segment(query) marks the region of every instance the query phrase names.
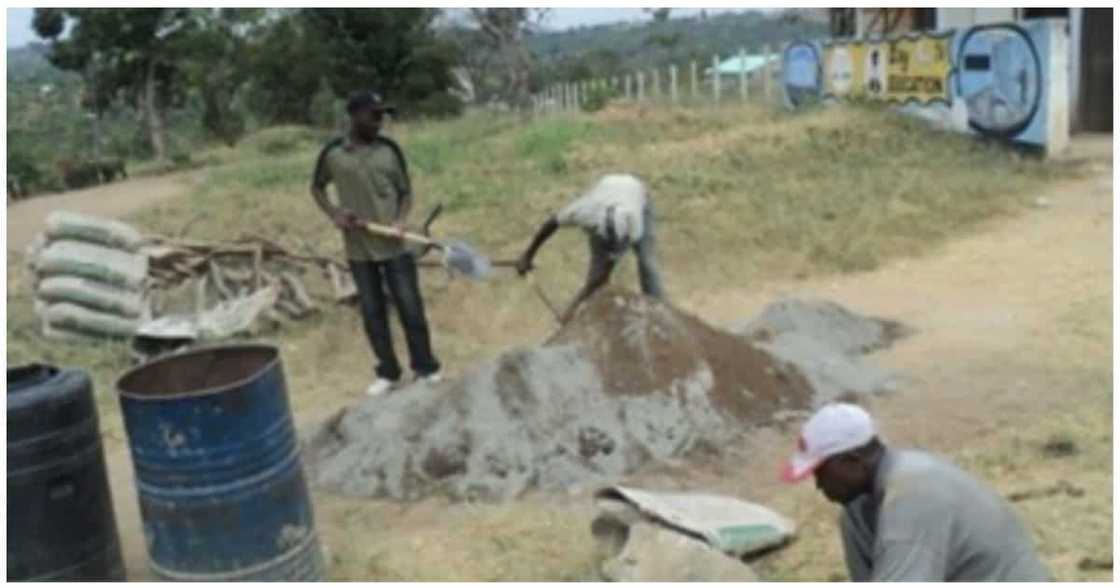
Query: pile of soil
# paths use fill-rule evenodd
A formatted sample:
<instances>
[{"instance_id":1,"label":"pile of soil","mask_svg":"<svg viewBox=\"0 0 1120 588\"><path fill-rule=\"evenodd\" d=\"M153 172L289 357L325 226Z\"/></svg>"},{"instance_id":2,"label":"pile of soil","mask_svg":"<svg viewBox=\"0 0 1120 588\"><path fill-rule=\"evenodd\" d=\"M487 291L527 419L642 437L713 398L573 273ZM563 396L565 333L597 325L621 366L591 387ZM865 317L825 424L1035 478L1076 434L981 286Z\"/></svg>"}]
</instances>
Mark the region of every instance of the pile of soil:
<instances>
[{"instance_id":1,"label":"pile of soil","mask_svg":"<svg viewBox=\"0 0 1120 588\"><path fill-rule=\"evenodd\" d=\"M312 480L320 487L354 496L415 500L436 491L458 498L505 499L531 488L558 489L610 483L650 462L716 451L752 427L772 423L778 414L811 409L820 398L810 379L796 364L779 358L762 343L713 327L670 305L630 293L604 291L586 303L576 317L542 346L509 350L493 361L481 364L460 380L437 385L417 384L383 397L368 399L328 420L310 439L305 455Z\"/></svg>"},{"instance_id":2,"label":"pile of soil","mask_svg":"<svg viewBox=\"0 0 1120 588\"><path fill-rule=\"evenodd\" d=\"M896 321L856 314L833 302L814 299L785 299L771 304L756 318L731 330L747 338L776 358L794 364L810 381L814 394L814 406L836 400L850 400L860 395L893 390L899 383L900 375L870 364L861 356L889 347L896 341L912 334L914 330Z\"/></svg>"}]
</instances>

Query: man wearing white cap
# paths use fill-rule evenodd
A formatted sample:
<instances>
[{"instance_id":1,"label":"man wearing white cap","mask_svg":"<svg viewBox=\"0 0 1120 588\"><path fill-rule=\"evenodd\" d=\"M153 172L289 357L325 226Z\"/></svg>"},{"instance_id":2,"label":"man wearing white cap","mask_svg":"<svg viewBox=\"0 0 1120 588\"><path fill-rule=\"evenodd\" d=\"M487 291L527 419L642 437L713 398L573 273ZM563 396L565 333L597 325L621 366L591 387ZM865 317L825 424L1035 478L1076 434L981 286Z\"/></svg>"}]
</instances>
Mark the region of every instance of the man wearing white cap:
<instances>
[{"instance_id":1,"label":"man wearing white cap","mask_svg":"<svg viewBox=\"0 0 1120 588\"><path fill-rule=\"evenodd\" d=\"M815 475L817 488L830 500L844 506L840 524L847 565L852 581L1049 581L1053 578L1038 557L1028 533L1008 503L986 485L949 463L924 452L889 448L880 441L870 414L853 404L832 404L822 407L803 427L797 451L783 469L783 480L792 483Z\"/></svg>"}]
</instances>

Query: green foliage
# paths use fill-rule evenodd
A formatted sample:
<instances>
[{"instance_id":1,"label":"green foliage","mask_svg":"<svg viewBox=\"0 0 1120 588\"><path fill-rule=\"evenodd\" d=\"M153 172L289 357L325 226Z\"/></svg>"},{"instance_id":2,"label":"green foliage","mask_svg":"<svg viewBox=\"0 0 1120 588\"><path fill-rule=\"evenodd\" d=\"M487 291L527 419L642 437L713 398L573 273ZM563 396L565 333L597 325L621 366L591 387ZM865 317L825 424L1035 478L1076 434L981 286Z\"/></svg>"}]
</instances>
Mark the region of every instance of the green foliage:
<instances>
[{"instance_id":1,"label":"green foliage","mask_svg":"<svg viewBox=\"0 0 1120 588\"><path fill-rule=\"evenodd\" d=\"M336 106L339 99L335 94L331 88L325 77L321 81L318 89L312 99L310 107L310 117L312 125L325 130L333 130L341 121L336 119L338 112Z\"/></svg>"},{"instance_id":2,"label":"green foliage","mask_svg":"<svg viewBox=\"0 0 1120 588\"><path fill-rule=\"evenodd\" d=\"M319 66L333 89L342 97L358 90L377 89L390 100L397 102L401 116L455 114L456 109L445 96L454 83L451 70L457 61L455 46L436 36L432 26L439 10L426 8L385 8L366 10L316 8L300 10L299 17L327 57Z\"/></svg>"},{"instance_id":3,"label":"green foliage","mask_svg":"<svg viewBox=\"0 0 1120 588\"><path fill-rule=\"evenodd\" d=\"M328 61L332 58L327 45L318 31L311 28L297 11L288 10L279 13L269 26L259 33L247 50L252 75L246 89L249 108L264 124L304 124L310 122L312 101L320 86Z\"/></svg>"},{"instance_id":4,"label":"green foliage","mask_svg":"<svg viewBox=\"0 0 1120 588\"><path fill-rule=\"evenodd\" d=\"M311 128L300 126L281 126L263 130L245 139L245 145L261 154L268 155L285 155L301 149L305 149L316 142L316 134Z\"/></svg>"},{"instance_id":5,"label":"green foliage","mask_svg":"<svg viewBox=\"0 0 1120 588\"><path fill-rule=\"evenodd\" d=\"M589 90L581 105L582 111L590 113L598 112L607 106L611 99L617 97L617 91L608 86L595 86Z\"/></svg>"},{"instance_id":6,"label":"green foliage","mask_svg":"<svg viewBox=\"0 0 1120 588\"><path fill-rule=\"evenodd\" d=\"M523 157L535 161L547 172L553 174L562 174L570 170L566 158L577 142L587 138L594 132L594 127L588 123L558 119L540 122L534 125L521 134L517 143L518 152Z\"/></svg>"},{"instance_id":7,"label":"green foliage","mask_svg":"<svg viewBox=\"0 0 1120 588\"><path fill-rule=\"evenodd\" d=\"M172 163L175 167L189 167L192 162L192 157L190 151L173 151L170 158Z\"/></svg>"}]
</instances>

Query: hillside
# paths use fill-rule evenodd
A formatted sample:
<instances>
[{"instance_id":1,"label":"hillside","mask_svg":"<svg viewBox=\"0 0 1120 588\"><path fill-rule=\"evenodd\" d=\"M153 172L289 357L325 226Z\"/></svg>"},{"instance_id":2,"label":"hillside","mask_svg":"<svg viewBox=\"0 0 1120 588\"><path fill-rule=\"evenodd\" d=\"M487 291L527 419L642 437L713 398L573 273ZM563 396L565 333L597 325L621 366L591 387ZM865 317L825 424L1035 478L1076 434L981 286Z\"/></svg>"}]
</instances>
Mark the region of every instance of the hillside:
<instances>
[{"instance_id":1,"label":"hillside","mask_svg":"<svg viewBox=\"0 0 1120 588\"><path fill-rule=\"evenodd\" d=\"M766 44L773 48L795 39L820 37L827 34L827 23L804 16L792 18L781 13L764 13L754 9L738 12L719 13L708 16L671 17L666 22L620 23L541 33L530 37L530 50L545 64L606 52L616 54L624 67L634 68L672 61L680 62L692 59L708 61L714 53L729 55L743 48L750 52L759 51Z\"/></svg>"}]
</instances>

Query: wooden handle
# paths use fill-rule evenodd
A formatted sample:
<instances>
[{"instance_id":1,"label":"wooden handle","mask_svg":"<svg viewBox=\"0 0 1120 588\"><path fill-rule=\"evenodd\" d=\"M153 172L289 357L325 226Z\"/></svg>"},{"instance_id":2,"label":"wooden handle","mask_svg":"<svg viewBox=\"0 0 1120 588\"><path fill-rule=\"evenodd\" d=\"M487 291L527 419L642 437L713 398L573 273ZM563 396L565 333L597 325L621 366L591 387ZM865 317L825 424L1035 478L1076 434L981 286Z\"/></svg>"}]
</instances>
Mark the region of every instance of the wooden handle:
<instances>
[{"instance_id":1,"label":"wooden handle","mask_svg":"<svg viewBox=\"0 0 1120 588\"><path fill-rule=\"evenodd\" d=\"M424 236L408 232L401 234L394 228L371 222L367 222L364 226L366 230L372 233L387 237L398 238L420 244L442 247L442 244Z\"/></svg>"}]
</instances>

